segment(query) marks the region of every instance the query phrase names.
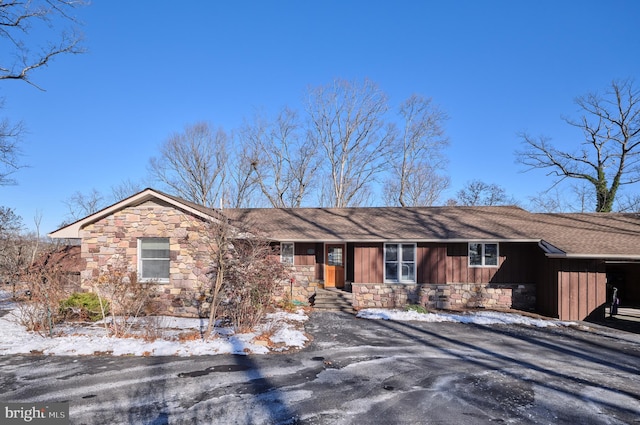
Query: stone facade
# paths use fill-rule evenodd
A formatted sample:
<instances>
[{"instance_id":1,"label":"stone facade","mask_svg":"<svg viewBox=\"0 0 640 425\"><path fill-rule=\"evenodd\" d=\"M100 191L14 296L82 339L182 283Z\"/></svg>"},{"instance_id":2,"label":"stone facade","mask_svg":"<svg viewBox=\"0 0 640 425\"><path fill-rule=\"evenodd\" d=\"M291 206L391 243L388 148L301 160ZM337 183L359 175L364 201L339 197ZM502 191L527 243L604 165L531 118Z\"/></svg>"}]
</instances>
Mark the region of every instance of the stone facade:
<instances>
[{"instance_id":1,"label":"stone facade","mask_svg":"<svg viewBox=\"0 0 640 425\"><path fill-rule=\"evenodd\" d=\"M83 288L90 290L105 276L116 270L123 270L128 273L136 273L138 269L138 246L140 238L168 238L170 247L170 277L168 282L156 283L158 313L180 316L197 316L202 314L207 307L204 293L209 281L207 274L210 264L213 245L209 242L207 225L200 217L160 201L148 201L139 205L126 207L84 227L79 231L82 240L81 257L86 266L81 273L81 281ZM420 304L429 309L455 309L478 308L534 310L536 301L534 284L481 284L459 283L437 284L412 284L352 283L353 305L354 309L373 308L400 308L410 304ZM289 278L282 280L278 294L279 299L307 303L320 284L316 280L315 265L291 265L289 271Z\"/></svg>"},{"instance_id":2,"label":"stone facade","mask_svg":"<svg viewBox=\"0 0 640 425\"><path fill-rule=\"evenodd\" d=\"M289 268L290 279L282 283L282 291L283 295L281 298L287 298L292 301L296 301L304 303L308 303L310 298L316 291L316 289L319 284L315 279L315 265L296 265Z\"/></svg>"},{"instance_id":3,"label":"stone facade","mask_svg":"<svg viewBox=\"0 0 640 425\"><path fill-rule=\"evenodd\" d=\"M81 255L87 266L81 273L82 286L90 290L101 276L114 270L125 268L127 272L138 272L138 239L152 237L169 238L170 248L170 278L168 283L157 283L157 303L160 307L160 313L181 316L196 316L200 313L202 288L208 281L206 273L212 248L207 238L206 226L200 218L159 202L148 201L138 206L128 207L87 226L81 230L82 246Z\"/></svg>"},{"instance_id":4,"label":"stone facade","mask_svg":"<svg viewBox=\"0 0 640 425\"><path fill-rule=\"evenodd\" d=\"M445 309L460 310L470 308L510 309L535 310L535 284L529 284L459 284L454 283L448 284L368 284L354 283L352 287L353 293L353 305L356 310L367 308L402 308L409 304L419 304L429 309Z\"/></svg>"}]
</instances>

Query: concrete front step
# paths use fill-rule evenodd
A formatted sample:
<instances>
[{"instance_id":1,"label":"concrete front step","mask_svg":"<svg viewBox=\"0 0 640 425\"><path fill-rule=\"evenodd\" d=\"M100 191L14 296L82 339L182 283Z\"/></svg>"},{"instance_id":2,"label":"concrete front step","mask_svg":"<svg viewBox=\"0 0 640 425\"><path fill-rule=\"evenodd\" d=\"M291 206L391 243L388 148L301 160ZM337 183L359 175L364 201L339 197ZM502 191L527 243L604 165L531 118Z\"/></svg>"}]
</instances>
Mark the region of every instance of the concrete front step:
<instances>
[{"instance_id":1,"label":"concrete front step","mask_svg":"<svg viewBox=\"0 0 640 425\"><path fill-rule=\"evenodd\" d=\"M313 305L314 309L324 311L346 311L353 312L353 309L351 301L351 293L337 289L326 289L318 288L315 293Z\"/></svg>"}]
</instances>

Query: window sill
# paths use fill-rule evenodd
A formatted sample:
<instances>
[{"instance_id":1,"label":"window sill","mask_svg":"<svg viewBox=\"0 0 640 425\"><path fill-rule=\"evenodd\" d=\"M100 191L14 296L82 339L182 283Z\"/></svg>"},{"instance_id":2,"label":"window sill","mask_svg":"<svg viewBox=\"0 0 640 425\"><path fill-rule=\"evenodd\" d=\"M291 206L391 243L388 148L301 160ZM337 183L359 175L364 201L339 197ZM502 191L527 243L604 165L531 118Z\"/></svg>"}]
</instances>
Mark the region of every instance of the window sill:
<instances>
[{"instance_id":1,"label":"window sill","mask_svg":"<svg viewBox=\"0 0 640 425\"><path fill-rule=\"evenodd\" d=\"M472 268L499 268L499 265L470 265L467 267Z\"/></svg>"},{"instance_id":2,"label":"window sill","mask_svg":"<svg viewBox=\"0 0 640 425\"><path fill-rule=\"evenodd\" d=\"M399 281L385 280L384 282L385 284L389 284L408 285L413 285L417 283L414 281Z\"/></svg>"},{"instance_id":3,"label":"window sill","mask_svg":"<svg viewBox=\"0 0 640 425\"><path fill-rule=\"evenodd\" d=\"M170 283L170 280L168 279L139 279L139 282L144 283L153 283L161 285L165 285Z\"/></svg>"}]
</instances>

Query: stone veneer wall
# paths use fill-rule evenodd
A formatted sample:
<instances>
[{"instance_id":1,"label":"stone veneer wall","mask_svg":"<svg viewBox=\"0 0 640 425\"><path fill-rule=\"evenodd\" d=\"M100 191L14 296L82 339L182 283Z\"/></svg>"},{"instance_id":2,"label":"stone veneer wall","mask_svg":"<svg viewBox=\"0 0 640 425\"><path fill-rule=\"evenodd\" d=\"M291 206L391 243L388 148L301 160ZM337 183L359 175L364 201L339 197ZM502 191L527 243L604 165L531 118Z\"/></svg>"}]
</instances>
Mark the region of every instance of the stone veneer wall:
<instances>
[{"instance_id":1,"label":"stone veneer wall","mask_svg":"<svg viewBox=\"0 0 640 425\"><path fill-rule=\"evenodd\" d=\"M297 265L289 267L290 278L281 284L282 294L277 298L282 299L286 298L294 301L308 303L310 298L315 292L318 284L315 280L315 265Z\"/></svg>"},{"instance_id":2,"label":"stone veneer wall","mask_svg":"<svg viewBox=\"0 0 640 425\"><path fill-rule=\"evenodd\" d=\"M182 316L197 316L199 312L200 289L207 281L205 273L208 262L210 247L206 238L206 226L199 218L179 210L170 205L149 201L138 206L126 208L85 227L80 234L82 241L81 256L86 262L86 268L81 273L82 286L89 290L100 274L108 272L109 267L126 268L128 272L136 272L138 267L138 238L151 237L170 238L170 283L158 283L158 302L161 313Z\"/></svg>"},{"instance_id":3,"label":"stone veneer wall","mask_svg":"<svg viewBox=\"0 0 640 425\"><path fill-rule=\"evenodd\" d=\"M457 309L478 308L534 310L536 303L535 297L536 291L535 284L424 284L370 284L354 283L352 287L353 295L353 305L356 310L367 308L401 308L409 304L419 304L424 306L428 309Z\"/></svg>"}]
</instances>

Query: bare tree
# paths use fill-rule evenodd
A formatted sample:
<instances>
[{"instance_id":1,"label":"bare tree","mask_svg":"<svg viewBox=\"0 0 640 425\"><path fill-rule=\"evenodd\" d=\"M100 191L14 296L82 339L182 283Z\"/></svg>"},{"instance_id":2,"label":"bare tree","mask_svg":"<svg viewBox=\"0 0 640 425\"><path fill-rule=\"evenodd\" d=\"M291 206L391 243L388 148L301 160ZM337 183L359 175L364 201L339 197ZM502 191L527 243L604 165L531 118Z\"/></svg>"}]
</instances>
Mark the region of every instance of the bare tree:
<instances>
[{"instance_id":1,"label":"bare tree","mask_svg":"<svg viewBox=\"0 0 640 425\"><path fill-rule=\"evenodd\" d=\"M233 166L229 167L227 183L225 186L224 201L223 206L233 208L255 207L260 206L256 195L260 190L257 183L253 167L254 155L250 146L244 144L244 140L234 144L240 150L235 152L235 161Z\"/></svg>"},{"instance_id":2,"label":"bare tree","mask_svg":"<svg viewBox=\"0 0 640 425\"><path fill-rule=\"evenodd\" d=\"M309 90L306 106L310 121L309 137L317 145L323 156L322 170L327 184L322 188L324 196L321 202L324 206L339 207L358 206L366 202L366 194L369 187L381 173L388 168L387 160L390 152L393 138L393 131L387 126L384 118L388 109L387 96L372 82L366 79L363 83L335 80L332 84L315 88Z\"/></svg>"},{"instance_id":3,"label":"bare tree","mask_svg":"<svg viewBox=\"0 0 640 425\"><path fill-rule=\"evenodd\" d=\"M94 188L89 193L83 193L78 190L63 202L67 206L68 210L67 216L65 222L61 225L64 225L95 213L106 207L108 204L117 202L141 191L141 186L130 180L125 180L117 185L111 187L111 196L106 196L101 192Z\"/></svg>"},{"instance_id":4,"label":"bare tree","mask_svg":"<svg viewBox=\"0 0 640 425\"><path fill-rule=\"evenodd\" d=\"M21 80L41 90L30 77L33 72L48 65L56 56L80 53L84 50L80 47L81 37L73 30L64 26L68 24L73 26L78 23L71 13L78 7L87 3L83 0L31 0L29 1L0 1L0 80ZM0 186L16 183L8 177L19 168L20 145L24 131L23 123L12 123L6 119L0 119ZM4 107L3 99L0 99L0 110Z\"/></svg>"},{"instance_id":5,"label":"bare tree","mask_svg":"<svg viewBox=\"0 0 640 425\"><path fill-rule=\"evenodd\" d=\"M402 127L391 157L391 174L386 182L384 192L387 205L412 206L430 206L434 204L449 184L449 178L441 173L447 164L443 151L448 145L448 139L444 134L443 123L448 118L446 114L433 104L431 99L413 95L402 104L399 110L402 121Z\"/></svg>"},{"instance_id":6,"label":"bare tree","mask_svg":"<svg viewBox=\"0 0 640 425\"><path fill-rule=\"evenodd\" d=\"M114 202L116 202L129 197L141 191L143 188L140 184L129 179L126 179L118 184L111 187L111 195Z\"/></svg>"},{"instance_id":7,"label":"bare tree","mask_svg":"<svg viewBox=\"0 0 640 425\"><path fill-rule=\"evenodd\" d=\"M149 168L152 178L164 184L176 195L204 206L213 207L222 195L227 171L227 148L228 140L227 135L221 128L214 130L206 123L198 123L191 126L187 126L183 132L174 134L167 139L160 148L160 156L151 158Z\"/></svg>"},{"instance_id":8,"label":"bare tree","mask_svg":"<svg viewBox=\"0 0 640 425\"><path fill-rule=\"evenodd\" d=\"M19 215L15 214L13 209L5 207L0 207L0 283L12 283L13 295L15 296L16 281L18 277L29 264L29 257L28 247L21 232L23 228L22 219Z\"/></svg>"},{"instance_id":9,"label":"bare tree","mask_svg":"<svg viewBox=\"0 0 640 425\"><path fill-rule=\"evenodd\" d=\"M640 195L626 195L619 199L617 211L619 212L632 213L640 213Z\"/></svg>"},{"instance_id":10,"label":"bare tree","mask_svg":"<svg viewBox=\"0 0 640 425\"><path fill-rule=\"evenodd\" d=\"M0 206L0 235L15 233L19 232L22 228L22 221L21 217L17 215L13 209L11 208Z\"/></svg>"},{"instance_id":11,"label":"bare tree","mask_svg":"<svg viewBox=\"0 0 640 425\"><path fill-rule=\"evenodd\" d=\"M488 184L479 180L472 180L467 183L464 188L457 192L457 200L447 202L450 205L479 206L492 206L517 204L515 199L507 195L504 188L496 184Z\"/></svg>"},{"instance_id":12,"label":"bare tree","mask_svg":"<svg viewBox=\"0 0 640 425\"><path fill-rule=\"evenodd\" d=\"M20 147L21 138L24 132L24 127L22 123L13 124L7 118L0 120L0 186L15 184L14 180L10 178L10 175L22 167L19 165ZM0 98L0 110L3 110L4 102Z\"/></svg>"},{"instance_id":13,"label":"bare tree","mask_svg":"<svg viewBox=\"0 0 640 425\"><path fill-rule=\"evenodd\" d=\"M69 221L75 221L99 211L107 205L104 196L97 190L93 188L90 193L84 194L79 191L77 191L66 200L64 202L67 206L69 211L68 214Z\"/></svg>"},{"instance_id":14,"label":"bare tree","mask_svg":"<svg viewBox=\"0 0 640 425\"><path fill-rule=\"evenodd\" d=\"M300 207L312 188L316 172L319 166L317 149L313 141L304 137L304 131L295 112L286 108L280 112L275 120L270 122L257 115L251 124L246 124L241 131L243 143L249 153L249 162L255 176L255 181L273 208L295 208Z\"/></svg>"},{"instance_id":15,"label":"bare tree","mask_svg":"<svg viewBox=\"0 0 640 425\"><path fill-rule=\"evenodd\" d=\"M534 212L551 213L561 212L567 209L565 197L555 188L554 189L541 192L533 196L529 197L529 209Z\"/></svg>"},{"instance_id":16,"label":"bare tree","mask_svg":"<svg viewBox=\"0 0 640 425\"><path fill-rule=\"evenodd\" d=\"M30 79L32 73L36 70L46 66L56 57L61 55L82 53L81 38L76 31L67 25L78 24L72 12L78 7L87 3L82 0L32 0L30 1L7 1L0 2L0 40L3 41L5 55L0 60L0 80L20 80L43 90ZM46 42L42 42L37 38L42 34L49 34L52 32L57 33L57 40L47 35Z\"/></svg>"},{"instance_id":17,"label":"bare tree","mask_svg":"<svg viewBox=\"0 0 640 425\"><path fill-rule=\"evenodd\" d=\"M634 184L640 180L640 91L634 87L634 80L612 81L610 88L603 94L593 93L578 97L575 101L583 113L579 119L563 119L570 125L582 131L584 140L576 143L572 150L562 150L551 144L550 138L543 136L535 138L525 133L520 134L525 149L516 153L519 162L531 169L549 169L548 175L555 176L554 185L567 178L585 181L592 187L595 198L595 212L608 212L612 210L620 186Z\"/></svg>"},{"instance_id":18,"label":"bare tree","mask_svg":"<svg viewBox=\"0 0 640 425\"><path fill-rule=\"evenodd\" d=\"M449 177L441 174L438 171L431 168L428 163L417 161L414 167L405 169L407 172L402 179L397 176L393 179L389 178L386 182L383 189L383 198L386 206L431 206L437 203L441 196L443 191L449 187L450 183ZM402 198L399 198L399 192L403 192Z\"/></svg>"}]
</instances>

